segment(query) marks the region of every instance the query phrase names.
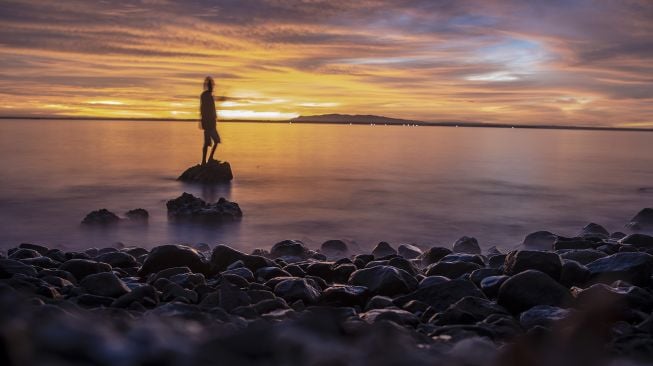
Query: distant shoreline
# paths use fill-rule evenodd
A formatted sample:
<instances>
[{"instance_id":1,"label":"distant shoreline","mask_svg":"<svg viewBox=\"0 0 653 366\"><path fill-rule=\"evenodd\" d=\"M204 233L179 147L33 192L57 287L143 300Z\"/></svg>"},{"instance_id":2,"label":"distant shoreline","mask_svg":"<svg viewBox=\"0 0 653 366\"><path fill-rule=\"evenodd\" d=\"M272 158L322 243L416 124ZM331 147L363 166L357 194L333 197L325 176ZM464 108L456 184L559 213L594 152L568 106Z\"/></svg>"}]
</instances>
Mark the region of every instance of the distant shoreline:
<instances>
[{"instance_id":1,"label":"distant shoreline","mask_svg":"<svg viewBox=\"0 0 653 366\"><path fill-rule=\"evenodd\" d=\"M492 128L538 129L557 130L579 130L602 131L628 131L653 132L653 128L617 127L595 126L569 126L563 125L559 126L553 125L514 125L502 123L458 122L436 122L410 121L410 123L393 122L375 123L371 123L356 121L349 122L337 121L303 121L281 120L265 120L221 119L220 122L249 123L303 124L342 125L363 125L386 126L405 126L444 127L451 127ZM0 120L7 120L11 119L24 120L75 120L104 121L123 121L164 122L168 121L173 122L197 122L198 119L151 118L116 118L94 117L66 117L58 116L54 117L28 116L0 116Z\"/></svg>"}]
</instances>

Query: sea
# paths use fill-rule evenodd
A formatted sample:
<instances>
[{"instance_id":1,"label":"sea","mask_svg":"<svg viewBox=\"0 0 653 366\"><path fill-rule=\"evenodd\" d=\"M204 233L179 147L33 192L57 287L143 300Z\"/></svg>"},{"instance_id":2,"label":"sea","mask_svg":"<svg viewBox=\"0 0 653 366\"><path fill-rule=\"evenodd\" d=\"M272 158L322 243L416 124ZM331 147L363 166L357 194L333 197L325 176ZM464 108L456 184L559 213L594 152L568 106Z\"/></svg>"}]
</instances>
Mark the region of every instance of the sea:
<instances>
[{"instance_id":1,"label":"sea","mask_svg":"<svg viewBox=\"0 0 653 366\"><path fill-rule=\"evenodd\" d=\"M420 247L449 246L461 236L476 237L482 247L509 250L519 245L527 234L544 229L563 236L574 236L587 224L594 221L610 231L628 232L624 225L643 207L653 207L653 132L457 127L218 122L218 130L222 139L215 158L230 163L235 177L231 183L207 186L179 182L175 179L187 168L200 162L203 136L196 121L20 120L0 120L0 249L5 249L27 242L73 250L109 246L140 246L148 248L163 244L225 244L247 252L257 248L268 248L281 240L296 239L315 249L328 239L343 239L354 250L368 250L383 240L395 246L406 242ZM241 220L208 224L173 221L167 215L166 202L179 196L185 191L212 202L224 197L239 204L244 214ZM86 227L79 224L87 213L103 207L121 216L130 209L144 208L151 214L147 226L124 223L110 227Z\"/></svg>"}]
</instances>

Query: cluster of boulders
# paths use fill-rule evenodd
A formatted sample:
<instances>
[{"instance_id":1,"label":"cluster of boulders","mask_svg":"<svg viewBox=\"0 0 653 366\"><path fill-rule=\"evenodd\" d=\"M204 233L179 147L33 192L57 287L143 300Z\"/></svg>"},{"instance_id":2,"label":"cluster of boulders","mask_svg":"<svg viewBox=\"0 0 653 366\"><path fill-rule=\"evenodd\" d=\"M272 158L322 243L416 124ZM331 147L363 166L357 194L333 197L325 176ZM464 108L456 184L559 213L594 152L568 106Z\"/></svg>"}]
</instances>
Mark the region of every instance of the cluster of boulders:
<instances>
[{"instance_id":1,"label":"cluster of boulders","mask_svg":"<svg viewBox=\"0 0 653 366\"><path fill-rule=\"evenodd\" d=\"M483 253L475 238L463 237L450 247L379 244L368 254L351 254L345 241L329 240L316 251L295 240L284 240L266 250L256 249L250 255L224 245L165 245L147 249L136 247L65 251L24 243L0 256L0 337L8 358L18 364L183 365L206 364L245 365L568 365L577 364L598 365L625 358L631 364L653 360L653 237L643 234L611 234L597 224L589 224L573 239L553 235L549 248L527 249L536 243L542 247L546 234L529 235L521 248L504 254L495 248Z\"/></svg>"},{"instance_id":2,"label":"cluster of boulders","mask_svg":"<svg viewBox=\"0 0 653 366\"><path fill-rule=\"evenodd\" d=\"M169 216L178 219L189 219L198 220L202 219L211 220L224 220L222 219L232 220L241 218L243 214L239 206L236 202L232 202L222 197L215 203L209 203L185 191L181 196L173 200L169 200L166 204Z\"/></svg>"},{"instance_id":3,"label":"cluster of boulders","mask_svg":"<svg viewBox=\"0 0 653 366\"><path fill-rule=\"evenodd\" d=\"M179 176L178 180L186 182L195 183L213 184L220 183L228 183L233 179L233 175L230 164L227 162L223 162L215 160L210 160L204 164L200 164L190 167Z\"/></svg>"},{"instance_id":4,"label":"cluster of boulders","mask_svg":"<svg viewBox=\"0 0 653 366\"><path fill-rule=\"evenodd\" d=\"M105 208L93 211L86 215L82 222L85 225L110 225L119 223L125 221L140 223L146 223L149 218L149 214L147 210L140 208L130 210L125 213L125 218L122 218L113 212Z\"/></svg>"}]
</instances>

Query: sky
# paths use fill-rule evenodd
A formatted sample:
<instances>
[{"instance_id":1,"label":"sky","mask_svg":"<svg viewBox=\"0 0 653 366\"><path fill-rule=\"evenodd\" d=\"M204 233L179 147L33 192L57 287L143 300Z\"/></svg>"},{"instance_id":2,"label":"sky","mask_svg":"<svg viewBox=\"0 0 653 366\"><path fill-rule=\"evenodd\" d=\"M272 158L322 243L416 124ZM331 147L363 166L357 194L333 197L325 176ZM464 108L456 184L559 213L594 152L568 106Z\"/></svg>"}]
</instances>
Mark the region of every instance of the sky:
<instances>
[{"instance_id":1,"label":"sky","mask_svg":"<svg viewBox=\"0 0 653 366\"><path fill-rule=\"evenodd\" d=\"M441 121L634 127L653 127L653 0L184 0L95 1L81 0L0 0L0 116L79 116L137 118L196 118L204 76L215 77L218 114L221 119L287 119L302 115L334 113L371 114L425 121Z\"/></svg>"}]
</instances>

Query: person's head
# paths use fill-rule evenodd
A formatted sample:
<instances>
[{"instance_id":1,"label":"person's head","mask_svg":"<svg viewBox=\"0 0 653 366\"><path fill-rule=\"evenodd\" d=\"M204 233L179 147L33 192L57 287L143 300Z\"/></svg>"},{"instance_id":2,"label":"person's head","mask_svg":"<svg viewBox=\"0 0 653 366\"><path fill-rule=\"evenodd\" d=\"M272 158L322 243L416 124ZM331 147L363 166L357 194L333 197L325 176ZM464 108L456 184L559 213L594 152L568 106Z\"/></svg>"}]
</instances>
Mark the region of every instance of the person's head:
<instances>
[{"instance_id":1,"label":"person's head","mask_svg":"<svg viewBox=\"0 0 653 366\"><path fill-rule=\"evenodd\" d=\"M208 90L209 92L213 92L214 86L214 81L212 77L208 76L205 78L204 85L204 90Z\"/></svg>"}]
</instances>

